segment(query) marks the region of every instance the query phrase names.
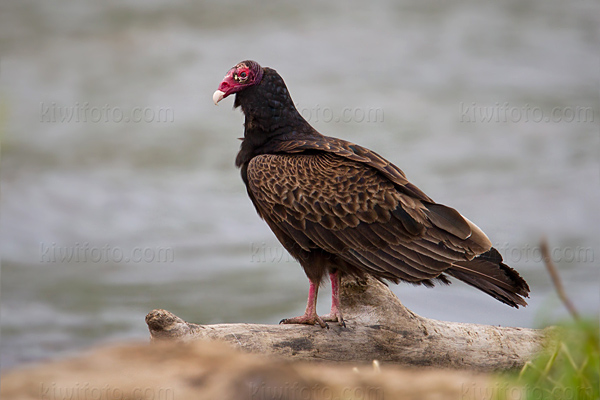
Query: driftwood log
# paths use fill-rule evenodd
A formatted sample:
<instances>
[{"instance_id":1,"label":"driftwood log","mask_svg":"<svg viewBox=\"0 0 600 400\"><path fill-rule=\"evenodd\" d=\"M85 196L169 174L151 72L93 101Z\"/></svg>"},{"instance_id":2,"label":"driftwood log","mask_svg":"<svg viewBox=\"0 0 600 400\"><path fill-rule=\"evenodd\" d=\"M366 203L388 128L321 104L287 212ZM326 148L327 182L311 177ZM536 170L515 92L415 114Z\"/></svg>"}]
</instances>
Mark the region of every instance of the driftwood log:
<instances>
[{"instance_id":1,"label":"driftwood log","mask_svg":"<svg viewBox=\"0 0 600 400\"><path fill-rule=\"evenodd\" d=\"M373 279L360 280L349 278L342 280L340 291L343 315L346 321L346 328L330 322L329 329L305 325L273 325L238 323L232 324L199 325L187 322L165 310L153 310L146 317L152 341L163 340L190 341L198 339L220 339L246 351L280 356L290 359L353 362L370 362L374 360L408 366L424 366L492 371L521 367L542 349L550 331L440 321L426 318L417 315L402 305L398 298L383 284Z\"/></svg>"}]
</instances>

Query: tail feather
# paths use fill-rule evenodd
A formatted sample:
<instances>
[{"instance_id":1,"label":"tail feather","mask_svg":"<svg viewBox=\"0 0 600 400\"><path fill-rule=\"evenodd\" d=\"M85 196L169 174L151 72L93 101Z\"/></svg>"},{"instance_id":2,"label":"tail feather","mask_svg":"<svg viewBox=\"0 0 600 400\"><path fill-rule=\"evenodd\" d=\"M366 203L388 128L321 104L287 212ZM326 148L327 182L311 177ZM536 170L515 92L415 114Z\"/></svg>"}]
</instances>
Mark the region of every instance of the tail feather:
<instances>
[{"instance_id":1,"label":"tail feather","mask_svg":"<svg viewBox=\"0 0 600 400\"><path fill-rule=\"evenodd\" d=\"M454 262L453 267L444 272L490 295L500 301L513 307L526 306L527 304L523 297L529 297L529 287L525 280L513 269L503 263L502 256L495 248L491 248L490 250L469 261Z\"/></svg>"}]
</instances>

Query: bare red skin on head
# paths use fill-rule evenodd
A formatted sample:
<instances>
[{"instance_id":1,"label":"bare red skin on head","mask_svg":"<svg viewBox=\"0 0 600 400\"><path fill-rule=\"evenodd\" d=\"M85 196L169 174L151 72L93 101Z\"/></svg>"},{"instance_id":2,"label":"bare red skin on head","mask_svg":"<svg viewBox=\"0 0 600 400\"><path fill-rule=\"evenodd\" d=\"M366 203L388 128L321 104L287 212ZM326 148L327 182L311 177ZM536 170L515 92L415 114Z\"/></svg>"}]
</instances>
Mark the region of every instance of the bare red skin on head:
<instances>
[{"instance_id":1,"label":"bare red skin on head","mask_svg":"<svg viewBox=\"0 0 600 400\"><path fill-rule=\"evenodd\" d=\"M218 90L224 93L223 98L240 91L249 86L259 83L262 78L262 68L256 63L256 71L242 62L229 70L219 86Z\"/></svg>"},{"instance_id":2,"label":"bare red skin on head","mask_svg":"<svg viewBox=\"0 0 600 400\"><path fill-rule=\"evenodd\" d=\"M235 79L237 72L237 68L235 67L228 71L228 72L217 89L225 93L224 97L226 97L232 93L239 91L244 86Z\"/></svg>"}]
</instances>

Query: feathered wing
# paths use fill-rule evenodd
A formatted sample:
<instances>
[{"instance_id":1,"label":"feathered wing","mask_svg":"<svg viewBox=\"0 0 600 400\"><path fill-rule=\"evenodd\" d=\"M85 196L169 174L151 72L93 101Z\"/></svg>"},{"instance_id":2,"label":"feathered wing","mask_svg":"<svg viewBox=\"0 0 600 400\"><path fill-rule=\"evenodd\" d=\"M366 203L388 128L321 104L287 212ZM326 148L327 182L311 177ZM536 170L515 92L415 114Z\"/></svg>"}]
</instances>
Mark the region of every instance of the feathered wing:
<instances>
[{"instance_id":1,"label":"feathered wing","mask_svg":"<svg viewBox=\"0 0 600 400\"><path fill-rule=\"evenodd\" d=\"M284 246L300 248L306 252L323 251L341 259L354 271L369 273L377 278L431 285L434 278L448 283L444 273L453 276L512 306L526 305L522 297L528 294L528 286L517 272L502 263L502 259L481 230L453 209L436 203L408 181L402 171L375 153L357 145L337 139L324 137L313 139L281 142L267 154L256 156L249 163L246 170L248 191L259 213L273 229Z\"/></svg>"},{"instance_id":2,"label":"feathered wing","mask_svg":"<svg viewBox=\"0 0 600 400\"><path fill-rule=\"evenodd\" d=\"M526 306L527 304L523 297L528 297L529 289L527 284L516 271L503 263L502 257L496 249L492 247L489 251L480 255L474 259L468 262L458 262L450 269L446 271L447 274L459 279L468 284L477 288L499 300L514 307L522 306Z\"/></svg>"}]
</instances>

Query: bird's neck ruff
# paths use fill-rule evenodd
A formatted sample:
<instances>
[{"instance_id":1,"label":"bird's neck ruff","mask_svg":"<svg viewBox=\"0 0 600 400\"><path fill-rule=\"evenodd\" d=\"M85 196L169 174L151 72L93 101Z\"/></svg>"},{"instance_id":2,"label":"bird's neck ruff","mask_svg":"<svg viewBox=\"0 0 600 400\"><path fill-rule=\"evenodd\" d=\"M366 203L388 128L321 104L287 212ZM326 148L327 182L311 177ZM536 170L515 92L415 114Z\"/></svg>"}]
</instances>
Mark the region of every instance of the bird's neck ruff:
<instances>
[{"instance_id":1,"label":"bird's neck ruff","mask_svg":"<svg viewBox=\"0 0 600 400\"><path fill-rule=\"evenodd\" d=\"M268 142L319 135L301 115L294 105L284 81L276 71L270 68L264 68L262 80L256 85L236 93L234 107L240 107L245 115L244 136L241 149L236 160L236 166L240 166L247 162L253 157L267 152Z\"/></svg>"}]
</instances>

